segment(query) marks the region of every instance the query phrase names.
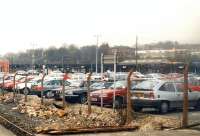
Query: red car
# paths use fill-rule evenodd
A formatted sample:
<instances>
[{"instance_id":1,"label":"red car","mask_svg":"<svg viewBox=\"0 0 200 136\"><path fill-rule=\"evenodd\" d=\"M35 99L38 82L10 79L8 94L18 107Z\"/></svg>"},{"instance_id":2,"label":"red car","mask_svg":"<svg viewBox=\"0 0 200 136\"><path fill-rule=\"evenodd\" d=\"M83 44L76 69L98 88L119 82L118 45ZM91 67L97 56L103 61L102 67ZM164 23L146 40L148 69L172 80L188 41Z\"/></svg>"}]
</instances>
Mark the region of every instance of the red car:
<instances>
[{"instance_id":1,"label":"red car","mask_svg":"<svg viewBox=\"0 0 200 136\"><path fill-rule=\"evenodd\" d=\"M192 91L199 91L200 93L200 85L189 85L188 88Z\"/></svg>"},{"instance_id":2,"label":"red car","mask_svg":"<svg viewBox=\"0 0 200 136\"><path fill-rule=\"evenodd\" d=\"M111 105L113 104L113 100L114 92L115 90L115 107L120 107L124 104L126 104L127 87L127 82L125 81L117 81L117 82L110 86L110 88L96 91L90 93L91 99L91 103L96 105L100 105L101 103L101 96L103 99L103 105ZM135 86L137 83L134 81L131 86ZM114 89L115 88L117 89Z\"/></svg>"},{"instance_id":3,"label":"red car","mask_svg":"<svg viewBox=\"0 0 200 136\"><path fill-rule=\"evenodd\" d=\"M197 79L193 77L189 77L188 80L188 87L190 91L196 91L200 92L200 81ZM184 78L180 78L179 81L183 82L183 84L182 88L184 88Z\"/></svg>"},{"instance_id":4,"label":"red car","mask_svg":"<svg viewBox=\"0 0 200 136\"><path fill-rule=\"evenodd\" d=\"M13 80L13 76L11 75L6 75L4 78L4 85L7 83L12 81ZM0 83L0 88L4 87L3 86L3 78L2 81Z\"/></svg>"},{"instance_id":5,"label":"red car","mask_svg":"<svg viewBox=\"0 0 200 136\"><path fill-rule=\"evenodd\" d=\"M4 84L4 89L8 90L12 90L14 87L14 83L12 79L11 81ZM23 77L19 78L17 81L16 79L15 86L20 83L24 83L25 81L25 77ZM33 77L28 77L27 79L29 82L32 78Z\"/></svg>"}]
</instances>

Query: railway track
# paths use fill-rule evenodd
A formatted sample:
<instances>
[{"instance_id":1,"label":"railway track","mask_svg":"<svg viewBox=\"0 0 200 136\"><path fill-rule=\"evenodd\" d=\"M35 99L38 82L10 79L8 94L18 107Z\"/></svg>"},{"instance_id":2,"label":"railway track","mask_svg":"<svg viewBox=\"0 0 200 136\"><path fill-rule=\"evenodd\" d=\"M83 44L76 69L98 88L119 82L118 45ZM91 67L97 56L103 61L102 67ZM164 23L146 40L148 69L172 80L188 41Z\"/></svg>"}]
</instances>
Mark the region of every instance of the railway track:
<instances>
[{"instance_id":1,"label":"railway track","mask_svg":"<svg viewBox=\"0 0 200 136\"><path fill-rule=\"evenodd\" d=\"M48 132L42 132L41 134L59 135L74 134L92 133L108 132L112 132L129 131L133 131L138 129L138 127L108 127L104 128L97 128L81 129L79 128L71 129L64 131L53 131L55 130ZM29 132L21 127L10 121L4 117L0 115L0 124L1 124L18 136L36 136L36 134Z\"/></svg>"},{"instance_id":2,"label":"railway track","mask_svg":"<svg viewBox=\"0 0 200 136\"><path fill-rule=\"evenodd\" d=\"M13 132L18 136L34 136L36 135L32 133L27 131L27 130L24 129L14 123L10 121L4 117L0 115L0 123L7 128Z\"/></svg>"}]
</instances>

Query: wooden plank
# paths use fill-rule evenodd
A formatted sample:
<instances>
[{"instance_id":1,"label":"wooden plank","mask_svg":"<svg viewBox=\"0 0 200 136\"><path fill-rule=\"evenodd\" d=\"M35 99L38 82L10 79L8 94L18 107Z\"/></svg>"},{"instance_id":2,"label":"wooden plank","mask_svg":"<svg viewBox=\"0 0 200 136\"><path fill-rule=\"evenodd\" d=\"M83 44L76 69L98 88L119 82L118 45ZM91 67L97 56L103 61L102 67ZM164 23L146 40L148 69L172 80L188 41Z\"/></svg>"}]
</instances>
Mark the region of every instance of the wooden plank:
<instances>
[{"instance_id":1,"label":"wooden plank","mask_svg":"<svg viewBox=\"0 0 200 136\"><path fill-rule=\"evenodd\" d=\"M140 127L138 126L131 127L127 126L122 126L124 127L111 127L95 128L79 128L69 129L58 131L60 130L56 130L50 129L52 130L45 130L40 133L45 134L55 134L53 135L57 134L55 135L67 134L71 134L86 133L94 133L107 132L111 132L126 131L133 131L138 129Z\"/></svg>"}]
</instances>

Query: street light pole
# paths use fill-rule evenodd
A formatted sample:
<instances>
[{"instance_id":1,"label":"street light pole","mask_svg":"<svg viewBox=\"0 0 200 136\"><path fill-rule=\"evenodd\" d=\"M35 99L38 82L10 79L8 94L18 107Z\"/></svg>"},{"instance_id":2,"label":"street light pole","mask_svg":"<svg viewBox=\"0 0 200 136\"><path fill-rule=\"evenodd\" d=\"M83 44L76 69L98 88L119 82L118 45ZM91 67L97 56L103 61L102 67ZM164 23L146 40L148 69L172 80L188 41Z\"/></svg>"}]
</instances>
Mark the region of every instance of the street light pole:
<instances>
[{"instance_id":1,"label":"street light pole","mask_svg":"<svg viewBox=\"0 0 200 136\"><path fill-rule=\"evenodd\" d=\"M32 74L33 76L33 72L35 65L34 67L35 61L35 57L34 50L33 48L32 59Z\"/></svg>"},{"instance_id":2,"label":"street light pole","mask_svg":"<svg viewBox=\"0 0 200 136\"><path fill-rule=\"evenodd\" d=\"M95 35L96 39L97 37L96 48L96 75L98 72L98 44L100 35Z\"/></svg>"},{"instance_id":3,"label":"street light pole","mask_svg":"<svg viewBox=\"0 0 200 136\"><path fill-rule=\"evenodd\" d=\"M64 72L64 56L62 56L62 72Z\"/></svg>"},{"instance_id":4,"label":"street light pole","mask_svg":"<svg viewBox=\"0 0 200 136\"><path fill-rule=\"evenodd\" d=\"M36 44L34 43L32 43L33 48L32 59L32 76L33 74L33 70L35 70L35 48Z\"/></svg>"},{"instance_id":5,"label":"street light pole","mask_svg":"<svg viewBox=\"0 0 200 136\"><path fill-rule=\"evenodd\" d=\"M136 43L135 47L136 45L135 50L135 58L136 56L135 60L136 62L135 61L136 67L136 72L138 69L138 57L137 52L138 48L137 50L138 38L138 36L136 36Z\"/></svg>"},{"instance_id":6,"label":"street light pole","mask_svg":"<svg viewBox=\"0 0 200 136\"><path fill-rule=\"evenodd\" d=\"M113 98L113 111L115 111L116 105L115 106L116 102L115 104L116 98L116 63L117 59L116 61L117 57L117 50L114 50L114 85Z\"/></svg>"}]
</instances>

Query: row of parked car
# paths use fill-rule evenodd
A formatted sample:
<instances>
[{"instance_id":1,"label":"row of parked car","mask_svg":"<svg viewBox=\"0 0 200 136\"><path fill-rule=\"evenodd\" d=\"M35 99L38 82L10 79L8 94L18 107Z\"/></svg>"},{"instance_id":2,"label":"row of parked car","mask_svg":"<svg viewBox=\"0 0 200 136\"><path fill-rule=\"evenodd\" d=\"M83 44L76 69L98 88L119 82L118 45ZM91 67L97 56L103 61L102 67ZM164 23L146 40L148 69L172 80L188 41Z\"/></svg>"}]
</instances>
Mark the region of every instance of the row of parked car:
<instances>
[{"instance_id":1,"label":"row of parked car","mask_svg":"<svg viewBox=\"0 0 200 136\"><path fill-rule=\"evenodd\" d=\"M136 71L131 78L132 80L131 85L132 103L134 110L139 111L147 107L152 107L158 109L161 113L165 113L172 109L177 108L181 108L183 104L183 92L184 88L183 79L183 75L176 73L165 74L153 73L144 75ZM53 98L57 100L61 100L63 96L61 92L63 84L65 85L65 100L69 102L77 102L82 104L87 102L87 88L85 79L88 75L75 73L76 74L69 74L66 79L66 74L56 71L46 76L44 79L43 88L41 85L42 77L37 75L36 77L31 75L27 77L27 84L25 87L25 80L26 80L24 75L17 75L16 78L15 88L22 93L30 95L36 95L41 96L41 91L43 91L44 96L47 98ZM127 73L116 73L117 81L114 83L111 77L114 75L106 76L108 78L105 80L100 80L99 76L94 76L96 79L93 78L90 83L90 92L91 100L92 104L99 105L101 104L101 100L103 100L103 105L110 105L115 104L116 108L121 107L126 105L127 87ZM189 102L189 106L194 107L197 109L200 109L200 83L199 76L194 74L189 74L189 84L188 82L189 89L188 94ZM0 87L11 92L14 87L13 74L8 74L4 79L4 84L0 74ZM115 96L115 102L112 101ZM64 83L63 81L63 77L65 77Z\"/></svg>"}]
</instances>

